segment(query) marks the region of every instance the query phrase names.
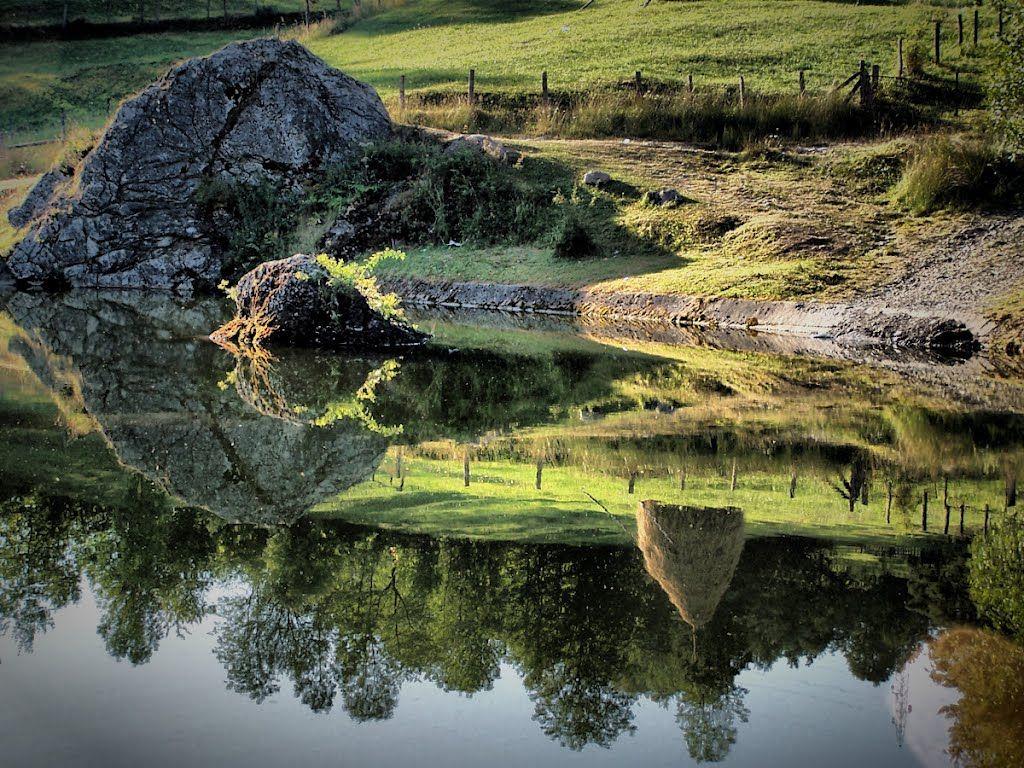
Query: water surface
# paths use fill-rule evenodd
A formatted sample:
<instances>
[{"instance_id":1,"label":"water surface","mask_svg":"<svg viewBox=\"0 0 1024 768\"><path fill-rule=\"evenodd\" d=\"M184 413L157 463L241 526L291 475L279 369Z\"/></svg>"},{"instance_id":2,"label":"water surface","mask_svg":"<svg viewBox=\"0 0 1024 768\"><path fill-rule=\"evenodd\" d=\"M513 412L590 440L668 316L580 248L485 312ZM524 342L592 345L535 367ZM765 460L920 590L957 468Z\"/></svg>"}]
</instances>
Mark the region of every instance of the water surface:
<instances>
[{"instance_id":1,"label":"water surface","mask_svg":"<svg viewBox=\"0 0 1024 768\"><path fill-rule=\"evenodd\" d=\"M1024 629L1016 481L1024 462L1019 384L967 364L872 365L766 350L762 342L669 344L656 336L567 327L490 327L476 319L418 317L437 334L432 348L406 357L296 353L236 357L203 339L225 313L217 301L180 305L154 297L71 295L57 300L22 294L10 299L0 322L0 736L11 765L374 765L584 764L814 766L1020 765L1024 759L1024 652L1014 638Z\"/></svg>"}]
</instances>

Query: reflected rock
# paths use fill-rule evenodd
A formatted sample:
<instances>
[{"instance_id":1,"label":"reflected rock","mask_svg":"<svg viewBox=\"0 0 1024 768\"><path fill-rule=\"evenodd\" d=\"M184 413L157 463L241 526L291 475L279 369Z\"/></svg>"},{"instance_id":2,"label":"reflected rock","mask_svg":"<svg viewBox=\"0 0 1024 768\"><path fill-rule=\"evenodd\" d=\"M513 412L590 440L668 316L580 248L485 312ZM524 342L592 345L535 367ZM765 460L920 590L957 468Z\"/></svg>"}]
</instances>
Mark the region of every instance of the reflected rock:
<instances>
[{"instance_id":1,"label":"reflected rock","mask_svg":"<svg viewBox=\"0 0 1024 768\"><path fill-rule=\"evenodd\" d=\"M647 499L639 505L637 512L637 545L643 554L646 571L663 589L685 622L696 630L711 620L736 571L744 544L744 524L742 511L736 508L709 508L671 505Z\"/></svg>"},{"instance_id":2,"label":"reflected rock","mask_svg":"<svg viewBox=\"0 0 1024 768\"><path fill-rule=\"evenodd\" d=\"M121 462L139 472L188 505L202 507L227 520L262 524L291 523L315 504L369 477L387 450L386 436L362 424L351 409L339 411L337 418L308 421L286 415L303 411L302 405L258 407L260 403L281 401L282 395L269 378L264 382L247 378L243 387L237 385L239 363L207 340L204 333L225 319L225 306L214 300L181 305L165 295L109 294L70 295L58 299L23 292L12 296L6 307L23 332L12 346L46 385L59 388L71 380L82 410L95 420ZM347 378L334 383L336 400L355 400L377 366L367 361L352 361Z\"/></svg>"}]
</instances>

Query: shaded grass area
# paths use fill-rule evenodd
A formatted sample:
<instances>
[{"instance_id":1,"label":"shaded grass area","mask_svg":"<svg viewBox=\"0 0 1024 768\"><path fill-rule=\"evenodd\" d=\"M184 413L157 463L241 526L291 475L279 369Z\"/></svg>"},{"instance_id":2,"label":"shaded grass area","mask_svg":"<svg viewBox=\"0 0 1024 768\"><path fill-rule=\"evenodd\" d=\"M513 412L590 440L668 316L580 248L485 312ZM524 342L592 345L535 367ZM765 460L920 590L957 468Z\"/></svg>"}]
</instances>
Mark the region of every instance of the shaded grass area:
<instances>
[{"instance_id":1,"label":"shaded grass area","mask_svg":"<svg viewBox=\"0 0 1024 768\"><path fill-rule=\"evenodd\" d=\"M303 0L275 0L271 3L253 0L157 0L88 0L67 0L68 20L83 19L96 23L138 20L141 7L145 20L181 18L205 19L209 15L213 17L248 15L259 12L271 15L275 12L294 12L304 10ZM23 0L0 0L0 25L31 25L60 23L63 19L65 3L58 0L41 3L30 3ZM343 6L347 7L351 4L346 1ZM335 5L333 1L329 5L333 9Z\"/></svg>"}]
</instances>

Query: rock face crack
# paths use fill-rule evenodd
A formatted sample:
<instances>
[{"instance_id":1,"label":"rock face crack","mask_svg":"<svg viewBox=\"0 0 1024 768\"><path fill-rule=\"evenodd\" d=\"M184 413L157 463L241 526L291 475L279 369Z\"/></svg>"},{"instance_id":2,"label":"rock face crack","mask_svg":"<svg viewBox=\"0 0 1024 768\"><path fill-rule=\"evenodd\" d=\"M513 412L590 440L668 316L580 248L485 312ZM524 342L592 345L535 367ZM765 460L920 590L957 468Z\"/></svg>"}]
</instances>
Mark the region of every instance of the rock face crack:
<instances>
[{"instance_id":1,"label":"rock face crack","mask_svg":"<svg viewBox=\"0 0 1024 768\"><path fill-rule=\"evenodd\" d=\"M391 132L391 122L376 92L326 65L297 43L265 39L232 44L208 57L189 60L171 70L165 77L122 105L97 147L85 157L75 172L75 183L63 184L64 177L45 176L14 215L29 231L9 256L7 265L16 280L30 284L53 282L93 288L149 288L187 293L216 283L226 270L221 246L196 199L205 181L217 179L232 184L255 185L267 182L301 190L321 168L351 160L365 142L383 139Z\"/></svg>"}]
</instances>

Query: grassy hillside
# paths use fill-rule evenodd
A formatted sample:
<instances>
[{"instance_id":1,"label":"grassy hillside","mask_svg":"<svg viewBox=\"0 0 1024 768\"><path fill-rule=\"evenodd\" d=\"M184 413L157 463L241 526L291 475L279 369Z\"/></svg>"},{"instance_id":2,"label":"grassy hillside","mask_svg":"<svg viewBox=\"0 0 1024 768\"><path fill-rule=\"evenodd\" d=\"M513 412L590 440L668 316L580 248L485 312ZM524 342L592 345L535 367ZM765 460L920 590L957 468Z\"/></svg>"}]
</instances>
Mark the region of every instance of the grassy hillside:
<instances>
[{"instance_id":1,"label":"grassy hillside","mask_svg":"<svg viewBox=\"0 0 1024 768\"><path fill-rule=\"evenodd\" d=\"M689 2L655 2L643 9L639 4L601 0L581 11L577 2L526 0L487 3L470 0L418 0L366 20L342 35L310 41L310 47L329 62L389 93L395 90L400 73L408 75L408 88L463 89L469 68L475 68L479 90L539 91L541 71L548 71L552 89L577 89L632 79L635 69L654 80L682 82L691 73L697 85L735 83L742 73L751 89L795 92L798 69L807 69L809 89L829 87L836 78L845 79L863 58L880 64L884 74L894 74L897 37L906 36L908 51L916 45L926 52L933 19L946 18L946 49L951 63L964 69L969 61L955 62L956 10L926 4L860 5L833 2L725 0ZM982 10L983 39L995 33L995 9L987 6Z\"/></svg>"},{"instance_id":2,"label":"grassy hillside","mask_svg":"<svg viewBox=\"0 0 1024 768\"><path fill-rule=\"evenodd\" d=\"M237 38L240 32L226 32L148 35L100 40L0 45L0 127L6 134L7 144L37 138L49 138L59 134L60 111L65 110L69 121L89 127L102 125L119 100L140 90L161 75L175 62L189 57L208 54ZM259 31L245 33L255 37Z\"/></svg>"},{"instance_id":3,"label":"grassy hillside","mask_svg":"<svg viewBox=\"0 0 1024 768\"><path fill-rule=\"evenodd\" d=\"M271 3L260 0L169 0L110 0L67 0L67 12L69 20L84 19L94 23L138 20L141 6L145 20L180 18L193 18L222 17L226 12L230 17L274 10L282 12L294 12L304 9L304 0L275 0ZM61 23L65 4L62 0L50 0L40 3L30 3L23 0L0 0L0 24L25 25ZM314 9L335 8L334 0L325 1L311 3Z\"/></svg>"}]
</instances>

